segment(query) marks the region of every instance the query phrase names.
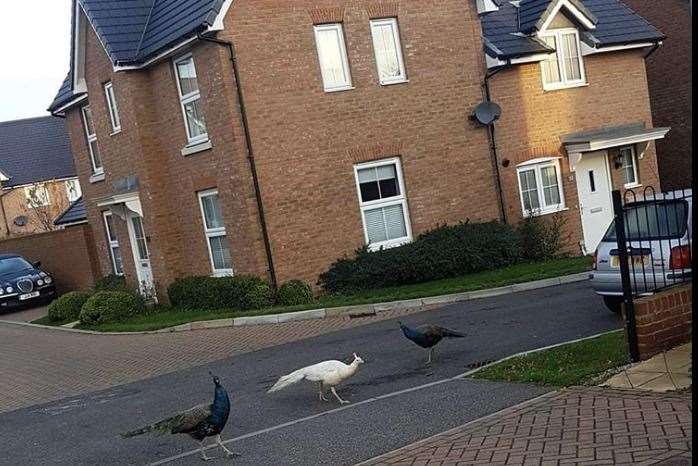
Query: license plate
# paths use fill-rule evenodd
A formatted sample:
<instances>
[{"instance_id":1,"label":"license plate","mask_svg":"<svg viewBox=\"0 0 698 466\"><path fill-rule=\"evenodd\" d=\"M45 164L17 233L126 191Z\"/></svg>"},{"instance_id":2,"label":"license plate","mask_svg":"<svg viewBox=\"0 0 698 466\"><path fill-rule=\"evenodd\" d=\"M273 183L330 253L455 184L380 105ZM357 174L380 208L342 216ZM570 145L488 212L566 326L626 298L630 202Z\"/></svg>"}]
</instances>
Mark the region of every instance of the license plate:
<instances>
[{"instance_id":1,"label":"license plate","mask_svg":"<svg viewBox=\"0 0 698 466\"><path fill-rule=\"evenodd\" d=\"M35 292L28 293L20 295L19 296L19 300L25 300L37 297L41 294L40 293L39 291L35 291Z\"/></svg>"},{"instance_id":2,"label":"license plate","mask_svg":"<svg viewBox=\"0 0 698 466\"><path fill-rule=\"evenodd\" d=\"M628 259L628 264L631 270L645 267L649 265L649 256L644 255L642 256L630 256ZM620 260L619 256L611 256L611 267L619 268L620 264Z\"/></svg>"}]
</instances>

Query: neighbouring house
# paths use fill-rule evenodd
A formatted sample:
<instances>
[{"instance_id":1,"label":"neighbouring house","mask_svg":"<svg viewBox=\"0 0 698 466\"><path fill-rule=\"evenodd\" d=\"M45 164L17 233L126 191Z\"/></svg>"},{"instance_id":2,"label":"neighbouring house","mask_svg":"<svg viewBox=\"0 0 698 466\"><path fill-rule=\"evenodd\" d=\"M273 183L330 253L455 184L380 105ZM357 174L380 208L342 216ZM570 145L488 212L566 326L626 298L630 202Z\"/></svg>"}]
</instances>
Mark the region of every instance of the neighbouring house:
<instances>
[{"instance_id":1,"label":"neighbouring house","mask_svg":"<svg viewBox=\"0 0 698 466\"><path fill-rule=\"evenodd\" d=\"M54 225L54 220L75 201L81 197L81 188L76 172L67 128L65 120L49 116L19 120L0 122L0 239L50 231L61 227Z\"/></svg>"},{"instance_id":2,"label":"neighbouring house","mask_svg":"<svg viewBox=\"0 0 698 466\"><path fill-rule=\"evenodd\" d=\"M653 118L657 126L670 126L672 129L665 139L657 142L657 152L660 179L663 187L667 189L679 189L692 187L692 21L691 0L664 0L660 1L638 0L623 0L632 8L668 35L661 47L647 59L647 72Z\"/></svg>"},{"instance_id":3,"label":"neighbouring house","mask_svg":"<svg viewBox=\"0 0 698 466\"><path fill-rule=\"evenodd\" d=\"M439 225L463 221L518 220L524 216L561 212L567 217L574 250L587 250L608 222L611 186L658 185L654 141L669 130L653 126L645 72L644 54L665 36L617 0L521 0L442 0L436 3L413 0L316 1L145 0L138 5L92 0L73 1L73 35L70 71L49 110L67 119L88 221L94 228L103 273L124 273L128 281L162 297L172 280L187 275L257 274L279 283L296 277L312 283L334 261L365 245L374 248L398 246ZM473 111L489 97L503 108L495 130L472 119Z\"/></svg>"}]
</instances>

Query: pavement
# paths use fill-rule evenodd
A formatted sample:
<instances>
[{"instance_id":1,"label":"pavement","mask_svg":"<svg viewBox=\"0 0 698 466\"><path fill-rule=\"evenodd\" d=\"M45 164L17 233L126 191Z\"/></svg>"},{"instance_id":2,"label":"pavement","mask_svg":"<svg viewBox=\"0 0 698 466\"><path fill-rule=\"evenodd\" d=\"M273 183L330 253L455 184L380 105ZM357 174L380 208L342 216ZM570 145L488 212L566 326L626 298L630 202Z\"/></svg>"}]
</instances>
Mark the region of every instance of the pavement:
<instances>
[{"instance_id":1,"label":"pavement","mask_svg":"<svg viewBox=\"0 0 698 466\"><path fill-rule=\"evenodd\" d=\"M34 307L0 314L0 320L14 321L19 322L30 322L45 316L48 314L48 305Z\"/></svg>"},{"instance_id":2,"label":"pavement","mask_svg":"<svg viewBox=\"0 0 698 466\"><path fill-rule=\"evenodd\" d=\"M658 392L665 392L686 389L692 386L691 370L692 366L691 356L692 350L692 342L656 355L648 360L635 364L610 378L602 385L615 388L633 388Z\"/></svg>"},{"instance_id":3,"label":"pavement","mask_svg":"<svg viewBox=\"0 0 698 466\"><path fill-rule=\"evenodd\" d=\"M0 391L6 412L0 414L0 464L140 464L161 461L173 464L199 464L192 440L181 436L118 438L118 433L144 425L211 399L213 389L208 370L220 376L231 395L234 409L223 435L242 456L234 460L235 465L283 464L287 465L354 464L461 425L549 391L546 387L456 378L471 367L512 354L620 328L622 321L606 309L586 282L460 303L427 312L388 315L361 319L330 319L263 326L194 331L175 334L107 336L75 334L7 324L0 325L0 343L3 358L0 362ZM328 359L349 359L355 351L367 362L338 392L353 403L345 406L318 401L313 387L302 382L270 396L265 392L279 376L309 364ZM433 367L424 367L425 352L404 338L396 325L397 316L412 326L430 322L463 331L468 337L440 344ZM43 399L57 400L36 405ZM72 390L73 395L59 395Z\"/></svg>"},{"instance_id":4,"label":"pavement","mask_svg":"<svg viewBox=\"0 0 698 466\"><path fill-rule=\"evenodd\" d=\"M564 464L595 465L631 464L642 465L692 465L692 396L690 392L683 392L662 394L636 390L623 390L595 387L577 387L549 394L504 410L497 413L365 462L361 466L391 466L500 465L560 465Z\"/></svg>"}]
</instances>

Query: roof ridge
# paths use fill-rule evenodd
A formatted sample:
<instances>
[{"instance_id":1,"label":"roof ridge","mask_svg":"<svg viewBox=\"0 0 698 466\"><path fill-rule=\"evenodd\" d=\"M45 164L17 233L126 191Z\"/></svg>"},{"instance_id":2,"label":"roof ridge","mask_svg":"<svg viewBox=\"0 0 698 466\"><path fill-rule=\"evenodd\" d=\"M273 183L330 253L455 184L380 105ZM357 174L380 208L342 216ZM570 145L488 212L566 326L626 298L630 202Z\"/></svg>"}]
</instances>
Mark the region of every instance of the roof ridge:
<instances>
[{"instance_id":1,"label":"roof ridge","mask_svg":"<svg viewBox=\"0 0 698 466\"><path fill-rule=\"evenodd\" d=\"M0 126L5 126L16 123L23 123L36 120L46 119L53 118L53 116L49 114L48 114L40 116L30 117L29 117L12 120L0 121Z\"/></svg>"}]
</instances>

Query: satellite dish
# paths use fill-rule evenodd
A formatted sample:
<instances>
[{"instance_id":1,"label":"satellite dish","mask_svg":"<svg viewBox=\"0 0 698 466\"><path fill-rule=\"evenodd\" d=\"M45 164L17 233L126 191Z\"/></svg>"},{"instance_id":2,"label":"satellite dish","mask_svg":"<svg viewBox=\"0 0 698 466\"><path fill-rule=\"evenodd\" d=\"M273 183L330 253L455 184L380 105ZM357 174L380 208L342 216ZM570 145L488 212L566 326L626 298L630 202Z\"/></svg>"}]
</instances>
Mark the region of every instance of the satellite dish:
<instances>
[{"instance_id":1,"label":"satellite dish","mask_svg":"<svg viewBox=\"0 0 698 466\"><path fill-rule=\"evenodd\" d=\"M477 105L475 109L472 117L476 120L483 125L488 125L492 123L498 119L501 115L501 107L497 104L493 102L487 101L481 103Z\"/></svg>"},{"instance_id":2,"label":"satellite dish","mask_svg":"<svg viewBox=\"0 0 698 466\"><path fill-rule=\"evenodd\" d=\"M28 221L27 217L25 216L17 216L13 221L13 223L17 226L22 227L27 225Z\"/></svg>"}]
</instances>

